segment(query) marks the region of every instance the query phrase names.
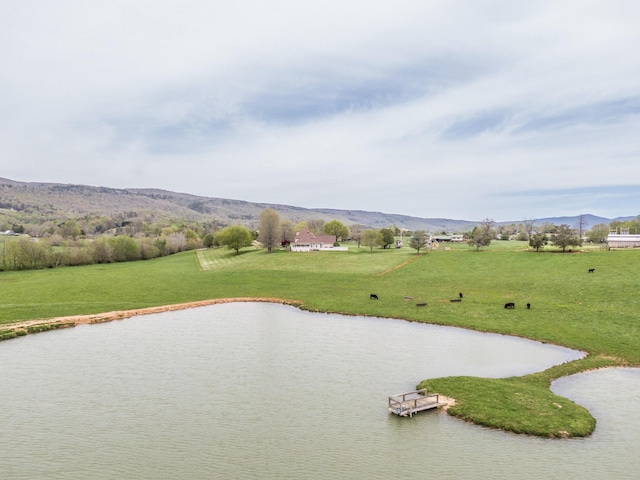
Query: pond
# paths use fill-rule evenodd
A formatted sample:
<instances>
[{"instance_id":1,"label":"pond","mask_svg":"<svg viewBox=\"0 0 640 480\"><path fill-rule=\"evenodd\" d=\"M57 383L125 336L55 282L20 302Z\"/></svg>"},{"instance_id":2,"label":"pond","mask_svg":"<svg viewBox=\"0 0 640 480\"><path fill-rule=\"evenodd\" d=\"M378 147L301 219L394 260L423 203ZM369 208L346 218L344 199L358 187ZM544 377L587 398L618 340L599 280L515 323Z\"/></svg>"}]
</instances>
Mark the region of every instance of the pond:
<instances>
[{"instance_id":1,"label":"pond","mask_svg":"<svg viewBox=\"0 0 640 480\"><path fill-rule=\"evenodd\" d=\"M612 369L578 375L554 382L553 390L587 407L598 420L595 434L586 439L554 440L514 435L467 424L440 411L425 412L407 420L387 413L387 396L411 389L424 378L454 375L498 377L526 374L583 356L581 352L511 337L387 319L319 314L275 304L237 302L138 317L120 321L28 336L0 343L0 362L4 371L0 400L0 435L3 440L0 470L4 479L219 478L435 478L636 478L640 467L636 452L639 437L640 369Z\"/></svg>"}]
</instances>

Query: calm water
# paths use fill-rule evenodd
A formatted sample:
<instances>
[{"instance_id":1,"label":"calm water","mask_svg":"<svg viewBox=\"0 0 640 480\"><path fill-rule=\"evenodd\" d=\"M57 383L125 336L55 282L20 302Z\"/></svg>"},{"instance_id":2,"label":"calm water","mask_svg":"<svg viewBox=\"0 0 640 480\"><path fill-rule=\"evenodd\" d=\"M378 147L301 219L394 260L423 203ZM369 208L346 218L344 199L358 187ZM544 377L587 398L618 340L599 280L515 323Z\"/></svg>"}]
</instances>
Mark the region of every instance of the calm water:
<instances>
[{"instance_id":1,"label":"calm water","mask_svg":"<svg viewBox=\"0 0 640 480\"><path fill-rule=\"evenodd\" d=\"M3 379L0 385L0 477L4 479L241 478L344 478L531 479L638 478L640 369L612 369L578 375L554 383L553 390L589 408L599 422L595 433L588 439L555 440L524 437L470 425L435 410L403 420L386 412L387 395L414 388L421 379L449 375L506 376L526 374L582 356L579 352L509 337L383 319L317 314L272 304L224 304L24 337L0 344Z\"/></svg>"}]
</instances>

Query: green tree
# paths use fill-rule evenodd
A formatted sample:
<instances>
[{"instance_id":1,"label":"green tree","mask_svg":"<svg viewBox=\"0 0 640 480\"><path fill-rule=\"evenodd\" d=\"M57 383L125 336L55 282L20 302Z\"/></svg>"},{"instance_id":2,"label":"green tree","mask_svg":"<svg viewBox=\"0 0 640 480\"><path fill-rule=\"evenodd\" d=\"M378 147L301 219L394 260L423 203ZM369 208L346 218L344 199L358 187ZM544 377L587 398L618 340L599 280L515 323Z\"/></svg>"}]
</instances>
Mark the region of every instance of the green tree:
<instances>
[{"instance_id":1,"label":"green tree","mask_svg":"<svg viewBox=\"0 0 640 480\"><path fill-rule=\"evenodd\" d=\"M379 230L365 230L362 234L361 243L366 246L369 247L371 252L376 245L380 245L383 241L382 234Z\"/></svg>"},{"instance_id":2,"label":"green tree","mask_svg":"<svg viewBox=\"0 0 640 480\"><path fill-rule=\"evenodd\" d=\"M257 240L267 249L268 253L271 253L273 249L280 245L282 236L281 231L281 221L279 215L274 209L268 208L262 211L260 215L259 232Z\"/></svg>"},{"instance_id":3,"label":"green tree","mask_svg":"<svg viewBox=\"0 0 640 480\"><path fill-rule=\"evenodd\" d=\"M197 249L200 245L200 239L197 233L191 228L186 228L183 233L187 242L186 250L192 250Z\"/></svg>"},{"instance_id":4,"label":"green tree","mask_svg":"<svg viewBox=\"0 0 640 480\"><path fill-rule=\"evenodd\" d=\"M409 242L409 246L417 251L416 253L419 254L420 250L426 247L428 243L428 240L426 232L421 230L413 231L413 235L410 238Z\"/></svg>"},{"instance_id":5,"label":"green tree","mask_svg":"<svg viewBox=\"0 0 640 480\"><path fill-rule=\"evenodd\" d=\"M67 220L59 225L59 229L60 235L64 238L70 238L76 241L81 232L81 231L75 220Z\"/></svg>"},{"instance_id":6,"label":"green tree","mask_svg":"<svg viewBox=\"0 0 640 480\"><path fill-rule=\"evenodd\" d=\"M605 242L610 231L609 226L603 223L602 223L591 226L593 227L588 231L586 235L587 241L598 244Z\"/></svg>"},{"instance_id":7,"label":"green tree","mask_svg":"<svg viewBox=\"0 0 640 480\"><path fill-rule=\"evenodd\" d=\"M140 255L143 260L151 259L160 256L160 251L156 243L156 239L150 238L142 238L138 240L140 251Z\"/></svg>"},{"instance_id":8,"label":"green tree","mask_svg":"<svg viewBox=\"0 0 640 480\"><path fill-rule=\"evenodd\" d=\"M230 249L236 250L236 254L239 254L239 250L244 247L251 245L253 240L251 233L246 227L234 225L225 228L218 232L215 237L219 245L223 245Z\"/></svg>"},{"instance_id":9,"label":"green tree","mask_svg":"<svg viewBox=\"0 0 640 480\"><path fill-rule=\"evenodd\" d=\"M481 222L482 223L474 228L471 233L471 238L467 242L470 246L475 246L478 251L483 247L490 245L491 241L497 236L493 227L495 223L492 219L486 218Z\"/></svg>"},{"instance_id":10,"label":"green tree","mask_svg":"<svg viewBox=\"0 0 640 480\"><path fill-rule=\"evenodd\" d=\"M556 246L561 247L563 252L565 251L568 246L577 246L581 245L581 241L576 232L576 231L566 224L563 224L555 228L556 229L555 233L551 235L551 243Z\"/></svg>"},{"instance_id":11,"label":"green tree","mask_svg":"<svg viewBox=\"0 0 640 480\"><path fill-rule=\"evenodd\" d=\"M395 239L394 234L396 229L388 228L383 228L379 230L381 235L379 244L382 248L386 249L387 248L394 243Z\"/></svg>"},{"instance_id":12,"label":"green tree","mask_svg":"<svg viewBox=\"0 0 640 480\"><path fill-rule=\"evenodd\" d=\"M2 263L3 269L10 270L22 270L42 268L49 265L49 259L52 254L52 248L45 242L34 242L30 237L23 237L16 239L10 239L3 243L3 254Z\"/></svg>"},{"instance_id":13,"label":"green tree","mask_svg":"<svg viewBox=\"0 0 640 480\"><path fill-rule=\"evenodd\" d=\"M609 226L612 231L615 231L620 234L622 230L626 230L631 234L636 234L640 233L640 216L639 216L632 220L620 221L612 221Z\"/></svg>"},{"instance_id":14,"label":"green tree","mask_svg":"<svg viewBox=\"0 0 640 480\"><path fill-rule=\"evenodd\" d=\"M548 244L549 239L546 233L536 233L532 234L529 240L529 246L530 246L538 251L542 248Z\"/></svg>"},{"instance_id":15,"label":"green tree","mask_svg":"<svg viewBox=\"0 0 640 480\"><path fill-rule=\"evenodd\" d=\"M214 242L214 238L213 234L209 233L205 235L205 236L203 239L203 246L207 248L211 248L213 246Z\"/></svg>"},{"instance_id":16,"label":"green tree","mask_svg":"<svg viewBox=\"0 0 640 480\"><path fill-rule=\"evenodd\" d=\"M305 230L309 230L309 226L307 222L305 221L300 221L295 225L294 230L295 232L299 232Z\"/></svg>"},{"instance_id":17,"label":"green tree","mask_svg":"<svg viewBox=\"0 0 640 480\"><path fill-rule=\"evenodd\" d=\"M99 264L109 263L113 261L113 257L111 247L108 240L106 236L101 236L94 240L91 245L91 250L93 261L94 263Z\"/></svg>"},{"instance_id":18,"label":"green tree","mask_svg":"<svg viewBox=\"0 0 640 480\"><path fill-rule=\"evenodd\" d=\"M551 234L552 233L554 233L557 227L552 223L548 222L544 222L538 229L539 232Z\"/></svg>"},{"instance_id":19,"label":"green tree","mask_svg":"<svg viewBox=\"0 0 640 480\"><path fill-rule=\"evenodd\" d=\"M112 256L113 261L117 262L132 261L141 259L141 253L139 244L133 238L126 236L120 235L107 239L111 248Z\"/></svg>"},{"instance_id":20,"label":"green tree","mask_svg":"<svg viewBox=\"0 0 640 480\"><path fill-rule=\"evenodd\" d=\"M167 239L164 237L159 237L155 239L155 245L158 250L160 256L162 256L166 254L167 248Z\"/></svg>"},{"instance_id":21,"label":"green tree","mask_svg":"<svg viewBox=\"0 0 640 480\"><path fill-rule=\"evenodd\" d=\"M345 238L349 237L349 230L344 224L337 220L333 220L328 222L324 226L324 233L327 235L334 235L336 238L336 242L340 241Z\"/></svg>"}]
</instances>

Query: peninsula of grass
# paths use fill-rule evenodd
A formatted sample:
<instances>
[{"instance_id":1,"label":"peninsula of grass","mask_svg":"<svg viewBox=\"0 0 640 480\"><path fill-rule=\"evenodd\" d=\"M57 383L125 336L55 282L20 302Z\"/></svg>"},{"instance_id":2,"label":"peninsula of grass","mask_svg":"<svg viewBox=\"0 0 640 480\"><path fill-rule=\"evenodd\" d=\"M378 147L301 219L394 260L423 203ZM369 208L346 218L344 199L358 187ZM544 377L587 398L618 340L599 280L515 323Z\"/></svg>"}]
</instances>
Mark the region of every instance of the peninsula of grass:
<instances>
[{"instance_id":1,"label":"peninsula of grass","mask_svg":"<svg viewBox=\"0 0 640 480\"><path fill-rule=\"evenodd\" d=\"M48 329L44 326L29 330L19 327L22 321L51 318L119 311L226 298L280 298L312 311L374 316L445 325L522 337L585 351L585 358L527 376L501 379L458 377L425 380L418 386L456 399L456 405L448 409L451 414L475 423L518 433L557 437L587 436L595 429L595 421L586 409L549 391L553 379L587 370L612 366L640 366L640 333L638 326L640 271L640 250L607 251L595 249L562 253L558 251L533 252L520 242L495 242L480 253L463 244L418 255L411 248L372 251L351 244L348 252L293 253L279 250L271 254L256 249L244 249L239 255L224 249L201 250L147 261L20 272L0 272L0 339ZM449 302L461 292L465 295L462 302ZM502 308L507 301L517 304L514 310ZM370 293L377 293L379 300L369 300Z\"/></svg>"}]
</instances>

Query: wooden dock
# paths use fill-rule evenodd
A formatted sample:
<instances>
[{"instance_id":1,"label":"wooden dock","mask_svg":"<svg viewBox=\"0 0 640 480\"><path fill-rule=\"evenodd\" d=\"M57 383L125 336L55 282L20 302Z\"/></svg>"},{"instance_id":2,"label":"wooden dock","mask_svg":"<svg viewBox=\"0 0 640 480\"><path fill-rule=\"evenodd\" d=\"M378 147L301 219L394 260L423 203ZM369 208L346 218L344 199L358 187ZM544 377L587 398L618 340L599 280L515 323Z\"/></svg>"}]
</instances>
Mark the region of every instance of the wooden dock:
<instances>
[{"instance_id":1,"label":"wooden dock","mask_svg":"<svg viewBox=\"0 0 640 480\"><path fill-rule=\"evenodd\" d=\"M421 389L394 395L388 397L388 411L397 415L405 417L407 416L411 417L416 413L445 405L445 402L440 402L440 395L436 393L428 394L426 389Z\"/></svg>"}]
</instances>

